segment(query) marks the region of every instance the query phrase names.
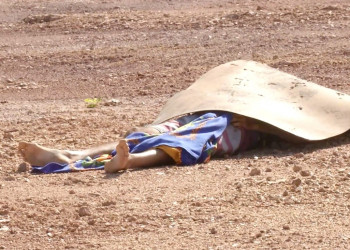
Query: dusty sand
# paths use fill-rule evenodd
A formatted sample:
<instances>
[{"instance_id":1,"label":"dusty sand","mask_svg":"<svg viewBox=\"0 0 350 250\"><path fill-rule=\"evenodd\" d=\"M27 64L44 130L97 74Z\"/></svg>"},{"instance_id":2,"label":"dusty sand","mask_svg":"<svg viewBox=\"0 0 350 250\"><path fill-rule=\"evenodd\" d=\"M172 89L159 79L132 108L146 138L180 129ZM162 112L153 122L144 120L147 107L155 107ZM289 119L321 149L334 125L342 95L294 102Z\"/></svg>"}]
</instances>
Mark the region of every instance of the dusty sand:
<instances>
[{"instance_id":1,"label":"dusty sand","mask_svg":"<svg viewBox=\"0 0 350 250\"><path fill-rule=\"evenodd\" d=\"M187 87L202 74L219 64L238 59L254 60L265 63L297 76L349 94L350 56L350 5L347 0L271 1L222 0L219 5L215 0L196 1L192 0L165 1L147 0L120 1L100 0L61 1L55 0L1 0L0 5L0 154L0 249L179 249L282 248L348 248L350 240L349 224L350 196L350 133L328 141L286 148L273 147L241 154L233 158L214 160L207 164L188 167L165 167L107 175L102 171L46 175L33 175L28 172L17 172L22 160L15 151L19 141L32 141L49 147L79 149L119 139L129 127L150 123L170 96ZM84 98L101 97L101 104L94 108L86 108ZM113 98L119 100L113 106L103 105Z\"/></svg>"}]
</instances>

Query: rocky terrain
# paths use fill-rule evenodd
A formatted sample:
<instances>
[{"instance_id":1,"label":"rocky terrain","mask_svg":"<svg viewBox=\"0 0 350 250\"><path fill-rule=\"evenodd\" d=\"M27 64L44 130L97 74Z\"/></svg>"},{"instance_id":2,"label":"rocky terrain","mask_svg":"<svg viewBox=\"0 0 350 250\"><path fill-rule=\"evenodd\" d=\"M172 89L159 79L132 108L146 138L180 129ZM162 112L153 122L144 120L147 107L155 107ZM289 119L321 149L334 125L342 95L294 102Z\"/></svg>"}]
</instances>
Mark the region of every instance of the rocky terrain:
<instances>
[{"instance_id":1,"label":"rocky terrain","mask_svg":"<svg viewBox=\"0 0 350 250\"><path fill-rule=\"evenodd\" d=\"M232 158L213 160L207 164L188 167L169 166L107 175L102 171L45 175L32 175L17 152L18 141L27 141L61 149L81 149L120 139L129 128L152 122L166 101L175 93L186 88L205 72L218 65L233 60L242 59L259 61L307 80L350 94L350 4L347 0L271 1L235 0L166 0L62 0L1 0L0 5L0 139L0 249L231 249L274 248L321 249L348 248L350 240L349 224L350 196L350 133L326 141L282 148L275 145L238 155ZM85 98L100 98L101 102L93 108L87 108Z\"/></svg>"}]
</instances>

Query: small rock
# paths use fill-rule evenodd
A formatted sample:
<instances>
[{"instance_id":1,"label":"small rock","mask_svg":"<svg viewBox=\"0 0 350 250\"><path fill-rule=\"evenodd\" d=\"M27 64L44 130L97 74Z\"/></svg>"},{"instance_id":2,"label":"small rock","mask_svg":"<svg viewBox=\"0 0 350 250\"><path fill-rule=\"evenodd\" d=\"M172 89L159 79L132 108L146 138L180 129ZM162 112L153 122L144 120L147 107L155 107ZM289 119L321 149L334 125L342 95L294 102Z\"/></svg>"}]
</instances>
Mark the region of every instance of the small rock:
<instances>
[{"instance_id":1,"label":"small rock","mask_svg":"<svg viewBox=\"0 0 350 250\"><path fill-rule=\"evenodd\" d=\"M270 168L266 168L265 171L268 172L272 172L272 169Z\"/></svg>"},{"instance_id":2,"label":"small rock","mask_svg":"<svg viewBox=\"0 0 350 250\"><path fill-rule=\"evenodd\" d=\"M302 167L295 165L293 167L293 171L296 172L298 172L302 170Z\"/></svg>"},{"instance_id":3,"label":"small rock","mask_svg":"<svg viewBox=\"0 0 350 250\"><path fill-rule=\"evenodd\" d=\"M293 185L296 187L300 186L302 182L301 179L297 178L298 179L294 179L292 182L292 186Z\"/></svg>"},{"instance_id":4,"label":"small rock","mask_svg":"<svg viewBox=\"0 0 350 250\"><path fill-rule=\"evenodd\" d=\"M287 190L285 190L282 195L284 196L288 196L288 194L289 194Z\"/></svg>"},{"instance_id":5,"label":"small rock","mask_svg":"<svg viewBox=\"0 0 350 250\"><path fill-rule=\"evenodd\" d=\"M0 210L0 215L4 216L2 215L8 215L9 214L9 210L7 209L4 209Z\"/></svg>"},{"instance_id":6,"label":"small rock","mask_svg":"<svg viewBox=\"0 0 350 250\"><path fill-rule=\"evenodd\" d=\"M64 183L64 185L68 185L66 186L71 185L71 182L69 180L65 180Z\"/></svg>"},{"instance_id":7,"label":"small rock","mask_svg":"<svg viewBox=\"0 0 350 250\"><path fill-rule=\"evenodd\" d=\"M53 234L50 232L46 234L48 235L47 236L51 238L52 236L53 238Z\"/></svg>"},{"instance_id":8,"label":"small rock","mask_svg":"<svg viewBox=\"0 0 350 250\"><path fill-rule=\"evenodd\" d=\"M214 228L211 228L210 231L211 234L216 234L217 232L218 231Z\"/></svg>"},{"instance_id":9,"label":"small rock","mask_svg":"<svg viewBox=\"0 0 350 250\"><path fill-rule=\"evenodd\" d=\"M290 226L288 225L284 225L283 228L283 230L290 230Z\"/></svg>"},{"instance_id":10,"label":"small rock","mask_svg":"<svg viewBox=\"0 0 350 250\"><path fill-rule=\"evenodd\" d=\"M30 167L30 164L29 164L25 162L24 162L20 164L19 165L17 169L17 172L21 172L20 173L29 171Z\"/></svg>"},{"instance_id":11,"label":"small rock","mask_svg":"<svg viewBox=\"0 0 350 250\"><path fill-rule=\"evenodd\" d=\"M340 169L338 169L338 173L341 174L345 174L343 173L347 170L343 168Z\"/></svg>"},{"instance_id":12,"label":"small rock","mask_svg":"<svg viewBox=\"0 0 350 250\"><path fill-rule=\"evenodd\" d=\"M293 156L296 158L301 158L305 155L302 153L298 153Z\"/></svg>"},{"instance_id":13,"label":"small rock","mask_svg":"<svg viewBox=\"0 0 350 250\"><path fill-rule=\"evenodd\" d=\"M79 216L81 217L86 216L90 216L91 214L91 213L88 207L84 206L82 207L80 207L78 211Z\"/></svg>"},{"instance_id":14,"label":"small rock","mask_svg":"<svg viewBox=\"0 0 350 250\"><path fill-rule=\"evenodd\" d=\"M45 15L30 15L23 19L23 22L30 24L40 23L51 22L60 19L64 17L63 15L51 14L47 14Z\"/></svg>"},{"instance_id":15,"label":"small rock","mask_svg":"<svg viewBox=\"0 0 350 250\"><path fill-rule=\"evenodd\" d=\"M10 133L4 133L3 138L6 140L13 140L14 138L14 136Z\"/></svg>"},{"instance_id":16,"label":"small rock","mask_svg":"<svg viewBox=\"0 0 350 250\"><path fill-rule=\"evenodd\" d=\"M321 187L320 187L318 191L321 192L326 192L325 188Z\"/></svg>"},{"instance_id":17,"label":"small rock","mask_svg":"<svg viewBox=\"0 0 350 250\"><path fill-rule=\"evenodd\" d=\"M74 194L77 193L73 190L70 190L69 193L70 194Z\"/></svg>"},{"instance_id":18,"label":"small rock","mask_svg":"<svg viewBox=\"0 0 350 250\"><path fill-rule=\"evenodd\" d=\"M91 225L95 225L96 221L95 219L92 219L88 221L88 224Z\"/></svg>"},{"instance_id":19,"label":"small rock","mask_svg":"<svg viewBox=\"0 0 350 250\"><path fill-rule=\"evenodd\" d=\"M278 203L280 202L280 197L277 195L269 195L268 197L269 199Z\"/></svg>"},{"instance_id":20,"label":"small rock","mask_svg":"<svg viewBox=\"0 0 350 250\"><path fill-rule=\"evenodd\" d=\"M69 179L72 183L76 184L82 182L83 182L83 181L77 178L72 177L68 177L68 181Z\"/></svg>"},{"instance_id":21,"label":"small rock","mask_svg":"<svg viewBox=\"0 0 350 250\"><path fill-rule=\"evenodd\" d=\"M244 185L240 182L236 182L235 185L235 186L237 189L241 189L243 186Z\"/></svg>"},{"instance_id":22,"label":"small rock","mask_svg":"<svg viewBox=\"0 0 350 250\"><path fill-rule=\"evenodd\" d=\"M121 102L121 101L117 99L113 99L106 101L104 104L104 106L116 106L122 103Z\"/></svg>"},{"instance_id":23,"label":"small rock","mask_svg":"<svg viewBox=\"0 0 350 250\"><path fill-rule=\"evenodd\" d=\"M4 180L7 181L14 181L17 179L13 176L7 176L7 178L6 176Z\"/></svg>"},{"instance_id":24,"label":"small rock","mask_svg":"<svg viewBox=\"0 0 350 250\"><path fill-rule=\"evenodd\" d=\"M253 168L250 172L249 175L252 176L260 175L261 174L261 170L257 168Z\"/></svg>"},{"instance_id":25,"label":"small rock","mask_svg":"<svg viewBox=\"0 0 350 250\"><path fill-rule=\"evenodd\" d=\"M2 226L0 229L0 231L9 231L10 229L10 228L6 226Z\"/></svg>"},{"instance_id":26,"label":"small rock","mask_svg":"<svg viewBox=\"0 0 350 250\"><path fill-rule=\"evenodd\" d=\"M105 206L116 205L116 201L104 201L102 204L102 206Z\"/></svg>"},{"instance_id":27,"label":"small rock","mask_svg":"<svg viewBox=\"0 0 350 250\"><path fill-rule=\"evenodd\" d=\"M308 179L306 181L305 179L305 184L310 185L314 184L313 183L312 180Z\"/></svg>"},{"instance_id":28,"label":"small rock","mask_svg":"<svg viewBox=\"0 0 350 250\"><path fill-rule=\"evenodd\" d=\"M300 175L304 177L310 176L311 174L312 173L308 170L304 170L300 172Z\"/></svg>"}]
</instances>

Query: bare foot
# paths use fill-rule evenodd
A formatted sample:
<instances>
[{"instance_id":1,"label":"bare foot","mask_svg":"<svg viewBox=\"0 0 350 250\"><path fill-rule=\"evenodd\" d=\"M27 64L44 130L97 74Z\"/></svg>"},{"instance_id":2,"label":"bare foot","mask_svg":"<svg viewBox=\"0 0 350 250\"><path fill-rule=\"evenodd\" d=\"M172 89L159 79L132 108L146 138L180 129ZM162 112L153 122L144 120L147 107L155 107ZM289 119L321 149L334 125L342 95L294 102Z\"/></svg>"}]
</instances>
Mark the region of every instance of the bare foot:
<instances>
[{"instance_id":1,"label":"bare foot","mask_svg":"<svg viewBox=\"0 0 350 250\"><path fill-rule=\"evenodd\" d=\"M104 168L107 173L111 173L116 172L120 170L124 170L130 167L130 161L132 157L132 156L129 152L129 147L126 140L120 140L119 143L116 148L117 154L113 157L111 161L105 164Z\"/></svg>"},{"instance_id":2,"label":"bare foot","mask_svg":"<svg viewBox=\"0 0 350 250\"><path fill-rule=\"evenodd\" d=\"M72 161L68 156L68 151L57 150L53 149L46 148L36 144L23 142L20 142L18 148L19 153L21 154L24 160L34 166L43 166L50 162L63 163L71 163Z\"/></svg>"}]
</instances>

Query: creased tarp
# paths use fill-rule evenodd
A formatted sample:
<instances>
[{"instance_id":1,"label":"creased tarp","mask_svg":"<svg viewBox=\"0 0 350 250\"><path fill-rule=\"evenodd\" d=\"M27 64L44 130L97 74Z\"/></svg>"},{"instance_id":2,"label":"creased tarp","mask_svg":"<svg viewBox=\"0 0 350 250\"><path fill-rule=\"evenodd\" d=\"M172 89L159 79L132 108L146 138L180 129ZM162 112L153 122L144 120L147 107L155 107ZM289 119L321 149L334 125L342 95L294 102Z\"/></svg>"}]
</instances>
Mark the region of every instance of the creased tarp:
<instances>
[{"instance_id":1,"label":"creased tarp","mask_svg":"<svg viewBox=\"0 0 350 250\"><path fill-rule=\"evenodd\" d=\"M187 89L176 94L168 101L153 124L156 124L181 115L199 111L217 110L228 111L260 120L302 138L309 140L323 140L343 133L350 129L350 96L346 94L324 87L270 67L267 65L252 61L239 60L220 65L203 75Z\"/></svg>"}]
</instances>

